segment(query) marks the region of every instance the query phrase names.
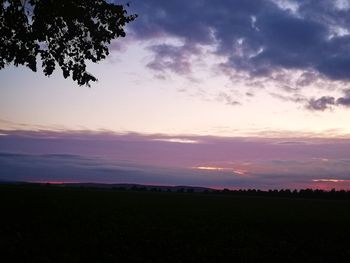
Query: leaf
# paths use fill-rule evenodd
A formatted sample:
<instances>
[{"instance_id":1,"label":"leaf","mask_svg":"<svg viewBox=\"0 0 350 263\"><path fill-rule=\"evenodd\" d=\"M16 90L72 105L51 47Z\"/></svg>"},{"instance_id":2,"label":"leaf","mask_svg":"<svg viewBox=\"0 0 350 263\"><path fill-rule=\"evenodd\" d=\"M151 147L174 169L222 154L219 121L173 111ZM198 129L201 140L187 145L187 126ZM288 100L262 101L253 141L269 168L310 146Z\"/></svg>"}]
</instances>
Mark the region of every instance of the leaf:
<instances>
[{"instance_id":1,"label":"leaf","mask_svg":"<svg viewBox=\"0 0 350 263\"><path fill-rule=\"evenodd\" d=\"M125 25L136 19L137 15L129 15L122 5L117 5L101 0L28 0L26 6L21 7L21 1L15 0L0 0L0 69L11 63L15 65L25 65L33 71L37 71L37 58L41 59L44 74L49 77L58 66L62 70L64 78L70 77L80 85L90 86L89 82L96 82L96 78L86 71L87 60L95 63L106 58L109 54L108 46L114 38L127 36L124 30Z\"/></svg>"}]
</instances>

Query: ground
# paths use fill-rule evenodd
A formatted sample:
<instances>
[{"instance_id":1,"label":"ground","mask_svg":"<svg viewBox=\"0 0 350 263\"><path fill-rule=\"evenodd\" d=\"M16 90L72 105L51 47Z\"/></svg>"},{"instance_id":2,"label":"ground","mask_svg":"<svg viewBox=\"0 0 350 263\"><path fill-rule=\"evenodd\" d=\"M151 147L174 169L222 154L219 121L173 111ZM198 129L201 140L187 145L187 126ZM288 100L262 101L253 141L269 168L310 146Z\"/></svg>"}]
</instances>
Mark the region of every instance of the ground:
<instances>
[{"instance_id":1,"label":"ground","mask_svg":"<svg viewBox=\"0 0 350 263\"><path fill-rule=\"evenodd\" d=\"M321 200L293 198L236 196L212 193L193 193L141 192L104 189L80 189L40 186L22 186L0 185L0 205L1 209L0 242L1 258L8 258L4 262L194 262L260 262L264 260L286 262L347 262L350 257L350 200Z\"/></svg>"}]
</instances>

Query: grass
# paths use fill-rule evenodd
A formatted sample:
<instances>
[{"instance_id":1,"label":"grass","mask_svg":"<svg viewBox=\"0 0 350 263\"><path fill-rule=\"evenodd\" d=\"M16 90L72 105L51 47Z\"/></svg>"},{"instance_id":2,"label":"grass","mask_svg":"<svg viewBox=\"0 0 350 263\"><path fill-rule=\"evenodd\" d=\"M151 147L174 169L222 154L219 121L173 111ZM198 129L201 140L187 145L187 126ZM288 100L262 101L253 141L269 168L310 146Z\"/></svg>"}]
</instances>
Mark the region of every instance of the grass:
<instances>
[{"instance_id":1,"label":"grass","mask_svg":"<svg viewBox=\"0 0 350 263\"><path fill-rule=\"evenodd\" d=\"M0 228L0 251L3 258L8 258L4 262L194 262L260 262L264 260L286 262L347 262L350 257L350 201L340 200L323 200L236 196L198 193L170 193L121 191L90 189L77 189L36 186L11 186L1 185L0 190L1 223Z\"/></svg>"}]
</instances>

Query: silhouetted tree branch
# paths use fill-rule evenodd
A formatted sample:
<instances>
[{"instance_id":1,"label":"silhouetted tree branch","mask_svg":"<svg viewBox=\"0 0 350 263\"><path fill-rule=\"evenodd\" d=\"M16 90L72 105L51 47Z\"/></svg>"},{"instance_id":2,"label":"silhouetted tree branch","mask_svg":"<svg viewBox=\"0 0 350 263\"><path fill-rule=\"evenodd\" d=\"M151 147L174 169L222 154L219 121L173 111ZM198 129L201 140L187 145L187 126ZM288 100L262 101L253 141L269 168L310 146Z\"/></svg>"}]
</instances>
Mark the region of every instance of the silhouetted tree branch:
<instances>
[{"instance_id":1,"label":"silhouetted tree branch","mask_svg":"<svg viewBox=\"0 0 350 263\"><path fill-rule=\"evenodd\" d=\"M105 58L109 55L108 45L112 39L125 36L124 26L134 20L137 15L129 15L123 6L109 3L104 0L0 0L0 69L12 63L16 66L25 65L33 71L37 72L37 59L41 60L43 71L46 76L50 76L58 65L62 69L64 78L70 77L80 85L89 85L89 81L97 81L95 77L86 71L86 62L91 61L95 63Z\"/></svg>"}]
</instances>

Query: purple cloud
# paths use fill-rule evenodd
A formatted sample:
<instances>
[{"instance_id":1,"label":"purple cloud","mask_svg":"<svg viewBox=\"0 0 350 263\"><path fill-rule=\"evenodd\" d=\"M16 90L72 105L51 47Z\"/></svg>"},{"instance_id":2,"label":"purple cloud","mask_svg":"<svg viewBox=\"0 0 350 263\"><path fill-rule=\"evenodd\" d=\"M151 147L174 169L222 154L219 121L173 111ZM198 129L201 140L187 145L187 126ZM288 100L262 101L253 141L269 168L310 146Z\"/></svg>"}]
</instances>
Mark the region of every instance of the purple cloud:
<instances>
[{"instance_id":1,"label":"purple cloud","mask_svg":"<svg viewBox=\"0 0 350 263\"><path fill-rule=\"evenodd\" d=\"M329 108L329 106L335 105L335 98L333 97L328 96L324 96L318 99L311 99L306 107L311 110L323 111Z\"/></svg>"},{"instance_id":2,"label":"purple cloud","mask_svg":"<svg viewBox=\"0 0 350 263\"><path fill-rule=\"evenodd\" d=\"M149 48L154 54L152 61L147 64L147 67L153 70L158 71L164 73L168 71L183 75L187 75L192 72L191 65L191 56L200 54L200 50L196 47L192 45L186 44L181 46L177 46L168 44L162 44L158 45L154 45L149 47Z\"/></svg>"},{"instance_id":3,"label":"purple cloud","mask_svg":"<svg viewBox=\"0 0 350 263\"><path fill-rule=\"evenodd\" d=\"M312 187L321 180L334 179L328 183L331 187L350 188L346 183L350 178L348 172L350 168L350 141L346 139L322 139L302 138L285 140L281 139L253 138L231 138L207 136L181 136L159 135L125 134L117 134L110 132L67 131L63 132L45 131L25 131L0 131L6 135L0 136L0 180L25 181L57 181L78 182L133 183L145 184L192 185L223 188L299 188Z\"/></svg>"},{"instance_id":4,"label":"purple cloud","mask_svg":"<svg viewBox=\"0 0 350 263\"><path fill-rule=\"evenodd\" d=\"M209 0L189 1L182 0L174 1L149 0L133 2L132 9L140 16L129 28L134 39L149 41L149 49L154 56L147 66L153 70L163 73L168 72L184 75L191 74L193 64L191 58L204 58L208 53L200 51L202 47L210 47L211 54L220 56L220 62L216 63L222 74L230 76L242 73L243 75L236 75L236 80L244 75L246 79L244 81L252 83L273 81L278 83L280 87L285 86L286 79L291 78L291 71L296 71L300 75L292 84L296 86L290 88L294 95L295 87L300 88L311 85L320 80L330 82L339 81L346 85L350 79L350 57L349 53L350 37L349 30L350 26L349 9L332 0L288 0L284 1L272 0L255 1L233 0L213 1ZM347 106L348 102L346 98L341 98L337 101L333 102L325 95L320 99L289 100L304 104L308 101L307 108L314 110L324 110L330 106L342 105ZM160 44L166 38L175 40L181 44ZM276 78L275 74L285 75L285 78ZM327 89L327 83L323 83L320 88ZM281 92L287 91L281 88Z\"/></svg>"},{"instance_id":5,"label":"purple cloud","mask_svg":"<svg viewBox=\"0 0 350 263\"><path fill-rule=\"evenodd\" d=\"M337 99L333 97L329 96L324 96L320 98L316 99L312 99L308 101L307 109L314 110L323 111L330 108L332 106L336 105L340 105L345 107L349 107L350 105L350 91L347 89L343 91L344 95L344 96L337 98Z\"/></svg>"},{"instance_id":6,"label":"purple cloud","mask_svg":"<svg viewBox=\"0 0 350 263\"><path fill-rule=\"evenodd\" d=\"M348 89L343 91L344 95L344 96L337 99L336 103L339 105L345 106L348 107L350 106L350 90Z\"/></svg>"},{"instance_id":7,"label":"purple cloud","mask_svg":"<svg viewBox=\"0 0 350 263\"><path fill-rule=\"evenodd\" d=\"M176 37L182 40L186 45L217 45L215 52L226 56L228 65L236 69L246 71L253 75L267 75L278 68L307 70L311 69L333 79L349 79L350 57L348 53L350 38L344 30L349 28L350 22L347 10L339 8L333 0L317 1L313 0L305 1L292 1L295 7L294 11L284 5L269 0L261 1L230 0L217 2L208 0L194 1L173 1L150 0L134 3L133 7L140 17L131 27L135 37L142 39L153 39L166 36ZM164 49L154 48L153 51L159 56L173 54L174 50L170 49L164 53ZM190 52L183 48L183 53Z\"/></svg>"}]
</instances>

